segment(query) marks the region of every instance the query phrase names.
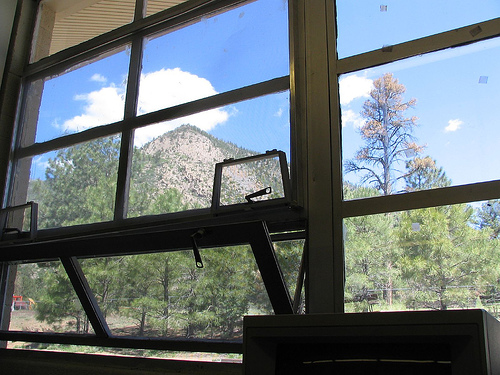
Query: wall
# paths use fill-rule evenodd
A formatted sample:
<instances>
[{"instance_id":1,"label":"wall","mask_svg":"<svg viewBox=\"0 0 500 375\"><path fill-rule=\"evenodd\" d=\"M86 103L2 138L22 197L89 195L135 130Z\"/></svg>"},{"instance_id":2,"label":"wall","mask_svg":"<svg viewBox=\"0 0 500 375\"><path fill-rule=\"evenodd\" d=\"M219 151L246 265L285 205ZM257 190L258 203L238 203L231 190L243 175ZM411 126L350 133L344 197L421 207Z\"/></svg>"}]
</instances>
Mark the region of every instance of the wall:
<instances>
[{"instance_id":1,"label":"wall","mask_svg":"<svg viewBox=\"0 0 500 375\"><path fill-rule=\"evenodd\" d=\"M0 91L0 199L3 199L3 194L4 180L6 176L8 156L8 150L11 142L12 132L11 127L4 124L12 119L10 112L7 108L12 105L12 101L5 105L3 103L5 87L8 80L4 76L7 56L14 20L15 13L17 4L17 0L1 0L0 3L0 88L3 88Z\"/></svg>"},{"instance_id":2,"label":"wall","mask_svg":"<svg viewBox=\"0 0 500 375\"><path fill-rule=\"evenodd\" d=\"M176 360L168 360L110 356L37 351L0 349L0 374L13 374L64 375L68 374L75 375L84 375L95 372L98 368L99 375L152 375L157 374L168 375L181 374L204 375L240 375L242 371L242 365L238 363L187 362Z\"/></svg>"},{"instance_id":3,"label":"wall","mask_svg":"<svg viewBox=\"0 0 500 375\"><path fill-rule=\"evenodd\" d=\"M2 82L2 77L4 72L5 62L7 54L13 23L17 0L2 0L0 3L0 85Z\"/></svg>"},{"instance_id":4,"label":"wall","mask_svg":"<svg viewBox=\"0 0 500 375\"><path fill-rule=\"evenodd\" d=\"M9 164L9 151L12 139L14 122L15 122L17 102L19 96L24 69L30 49L31 39L31 31L36 11L36 2L31 0L0 0L0 50L2 51L0 55L1 70L3 73L0 77L2 81L0 93L0 198L4 199L4 189L6 185L7 172ZM10 36L15 28L16 37L14 43L9 46ZM14 13L18 14L18 19L14 24Z\"/></svg>"}]
</instances>

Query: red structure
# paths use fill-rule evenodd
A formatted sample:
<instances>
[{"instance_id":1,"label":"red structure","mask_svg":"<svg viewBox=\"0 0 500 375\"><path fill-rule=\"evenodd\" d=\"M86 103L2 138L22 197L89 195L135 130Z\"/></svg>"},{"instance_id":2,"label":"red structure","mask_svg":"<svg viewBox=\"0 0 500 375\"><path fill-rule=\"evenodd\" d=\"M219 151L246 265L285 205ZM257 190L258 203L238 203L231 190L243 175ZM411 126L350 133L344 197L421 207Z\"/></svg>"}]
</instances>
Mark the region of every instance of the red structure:
<instances>
[{"instance_id":1,"label":"red structure","mask_svg":"<svg viewBox=\"0 0 500 375\"><path fill-rule=\"evenodd\" d=\"M23 297L14 295L13 298L12 306L14 310L27 310L31 308L31 301L23 301Z\"/></svg>"}]
</instances>

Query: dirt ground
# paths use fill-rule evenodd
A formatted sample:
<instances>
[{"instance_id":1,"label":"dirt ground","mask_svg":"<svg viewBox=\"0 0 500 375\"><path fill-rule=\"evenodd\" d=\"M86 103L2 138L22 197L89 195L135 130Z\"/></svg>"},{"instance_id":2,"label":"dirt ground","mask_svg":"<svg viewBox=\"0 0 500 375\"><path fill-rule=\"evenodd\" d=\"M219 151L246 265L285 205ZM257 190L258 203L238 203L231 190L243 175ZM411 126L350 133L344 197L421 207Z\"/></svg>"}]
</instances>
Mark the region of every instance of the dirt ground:
<instances>
[{"instance_id":1,"label":"dirt ground","mask_svg":"<svg viewBox=\"0 0 500 375\"><path fill-rule=\"evenodd\" d=\"M54 330L52 326L46 323L36 320L34 310L14 310L11 314L11 319L9 329L16 331L42 332L64 332L64 330L60 331Z\"/></svg>"},{"instance_id":2,"label":"dirt ground","mask_svg":"<svg viewBox=\"0 0 500 375\"><path fill-rule=\"evenodd\" d=\"M10 330L18 331L39 332L54 332L59 333L72 332L74 328L74 321L69 320L56 324L49 324L45 322L41 322L36 319L36 310L15 310L11 312ZM114 334L121 335L136 335L137 328L133 320L122 316L118 318L113 316L107 318L107 323Z\"/></svg>"}]
</instances>

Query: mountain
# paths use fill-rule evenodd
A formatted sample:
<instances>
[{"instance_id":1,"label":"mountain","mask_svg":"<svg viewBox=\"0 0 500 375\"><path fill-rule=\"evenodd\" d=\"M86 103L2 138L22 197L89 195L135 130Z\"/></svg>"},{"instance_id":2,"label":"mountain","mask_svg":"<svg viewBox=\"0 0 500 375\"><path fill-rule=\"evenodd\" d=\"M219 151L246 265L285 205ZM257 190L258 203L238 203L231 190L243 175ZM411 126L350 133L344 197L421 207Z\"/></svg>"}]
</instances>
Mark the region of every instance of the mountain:
<instances>
[{"instance_id":1,"label":"mountain","mask_svg":"<svg viewBox=\"0 0 500 375\"><path fill-rule=\"evenodd\" d=\"M211 203L215 168L215 164L230 158L236 159L253 155L258 153L236 146L235 144L223 141L191 125L183 125L156 138L143 146L142 151L147 155L159 161L152 168L157 179L156 183L161 191L172 187L182 192L183 202L191 208L200 207L209 207ZM271 159L225 168L223 176L222 203L227 204L244 202L244 195L254 192L268 186L272 186L275 194L282 194L279 165L276 159Z\"/></svg>"}]
</instances>

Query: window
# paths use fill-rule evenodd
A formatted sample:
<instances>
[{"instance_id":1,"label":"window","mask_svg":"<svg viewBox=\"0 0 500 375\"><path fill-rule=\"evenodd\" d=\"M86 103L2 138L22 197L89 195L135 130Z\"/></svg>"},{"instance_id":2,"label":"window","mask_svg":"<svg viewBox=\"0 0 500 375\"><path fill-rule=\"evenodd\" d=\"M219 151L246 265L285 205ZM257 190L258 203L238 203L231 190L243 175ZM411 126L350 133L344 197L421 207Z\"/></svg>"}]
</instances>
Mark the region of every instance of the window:
<instances>
[{"instance_id":1,"label":"window","mask_svg":"<svg viewBox=\"0 0 500 375\"><path fill-rule=\"evenodd\" d=\"M49 51L43 60L32 64L28 69L22 123L17 152L31 169L26 199L39 202L39 229L46 229L96 223L116 223L129 218L210 208L215 164L225 159L242 157L279 149L290 155L290 120L288 18L287 3L275 0L262 0L220 9L207 5L206 9L178 19L176 12L128 21L130 25L113 32L101 26L100 18L115 22L115 8L124 22L134 5L101 0L86 8L66 7L54 1L41 2L35 47ZM55 53L62 33L59 23L85 19L94 14L96 25L86 25L93 31L84 40L80 22L73 26L85 42L64 52L70 56ZM13 201L22 200L27 191L21 187L13 192ZM161 2L147 2L150 9L168 7ZM55 202L65 196L63 207ZM27 172L21 172L17 178L24 179ZM52 25L53 32L44 37Z\"/></svg>"},{"instance_id":2,"label":"window","mask_svg":"<svg viewBox=\"0 0 500 375\"><path fill-rule=\"evenodd\" d=\"M25 116L23 127L27 133L35 129L35 143L42 143L66 135L80 132L97 126L110 124L123 120L124 112L124 88L122 84L126 79L129 68L130 44L122 48L111 51L95 60L86 62L84 66L77 66L76 69L71 68L55 76L50 76L30 82L27 97L40 101L38 113L34 112L35 117ZM35 104L30 102L28 108ZM25 142L29 142L27 138Z\"/></svg>"},{"instance_id":3,"label":"window","mask_svg":"<svg viewBox=\"0 0 500 375\"><path fill-rule=\"evenodd\" d=\"M54 54L62 50L76 45L132 22L134 18L135 0L122 1L110 0L92 0L88 2L47 0L40 3L31 59L32 62Z\"/></svg>"},{"instance_id":4,"label":"window","mask_svg":"<svg viewBox=\"0 0 500 375\"><path fill-rule=\"evenodd\" d=\"M338 47L339 57L343 58L379 49L385 46L390 46L422 38L500 17L500 5L493 0L484 0L479 7L472 7L470 3L463 1L458 3L445 1L438 4L427 0L422 0L408 4L391 0L375 3L368 0L358 1L354 3L347 0L337 0Z\"/></svg>"},{"instance_id":5,"label":"window","mask_svg":"<svg viewBox=\"0 0 500 375\"><path fill-rule=\"evenodd\" d=\"M52 34L37 34L33 60L25 69L16 145L12 151L9 193L4 205L25 205L28 199L39 203L39 229L36 243L8 244L1 261L37 265L60 257L70 280L83 273L101 311L110 300L103 297L100 269L118 269L123 261L132 264L159 258L163 262L175 253L178 263L173 288L192 270L209 285L196 265L200 260L217 265L219 255L232 256L232 251L272 247L269 270L257 263L264 284L279 275L268 299L276 312L347 312L485 307L495 315L498 310L498 249L500 182L496 152L499 136L493 109L498 101L497 62L500 39L499 7L495 2L440 4L392 2L380 3L339 1L190 1L174 4L164 1L142 3L111 29L95 29L93 34L52 51ZM286 152L291 179L292 205L284 207L273 203L236 212L210 211L215 164L228 159L259 155L274 149ZM169 298L147 301L131 294L111 308L109 316L125 318L127 309L145 307L145 335L160 332ZM242 205L248 195L268 186L248 183L259 171L247 174L240 168L226 168L221 190L238 191L239 200L221 194L223 208ZM92 315L95 336L102 337L125 329L126 319L116 326L102 316ZM216 332L216 315L210 315L203 329L194 329L205 338ZM218 352L241 353L240 344L216 341ZM66 188L66 193L49 195L50 184ZM155 349L172 349L172 343L154 341ZM181 334L188 329L172 317L176 333ZM50 206L55 197L65 198L64 204ZM136 346L147 349L151 340L141 340ZM159 296L162 288L156 279L155 294ZM0 332L10 341L17 334ZM248 311L254 313L255 301L250 301ZM278 263L283 273L273 273ZM134 330L141 327L136 315Z\"/></svg>"},{"instance_id":6,"label":"window","mask_svg":"<svg viewBox=\"0 0 500 375\"><path fill-rule=\"evenodd\" d=\"M477 308L483 308L498 317L498 286L496 266L499 254L498 240L485 213L492 212L492 203L483 202L479 205L471 203L424 208L415 210L354 217L345 219L346 278L346 312L357 312L407 310L439 310Z\"/></svg>"},{"instance_id":7,"label":"window","mask_svg":"<svg viewBox=\"0 0 500 375\"><path fill-rule=\"evenodd\" d=\"M484 2L471 13L467 4L454 4L454 14L444 11L445 3L434 6L388 2L381 5L356 3L356 8L346 1L337 1L338 51L337 74L339 93L342 158L342 224L345 267L344 308L346 312L468 308L485 308L498 318L498 272L493 265L498 263L497 214L499 177L496 166L498 159L494 147L499 138L492 109L497 93L493 72L498 58L498 14L498 4Z\"/></svg>"},{"instance_id":8,"label":"window","mask_svg":"<svg viewBox=\"0 0 500 375\"><path fill-rule=\"evenodd\" d=\"M278 184L283 167L276 159L230 170L227 179L237 184L238 199L225 195L222 205L245 204L243 197L273 182L266 209L218 213L211 212L215 165L227 159L255 156L271 150L282 150L288 157L287 177L295 169L292 156L288 1L272 0L221 2L177 1L92 1L86 2L46 0L39 4L30 64L25 68L6 207L33 200L39 212L34 258L24 251L31 246L19 236L12 242L3 239L4 249L21 246L4 252L15 256L18 263L14 294L22 300L12 312L8 340L44 340L39 332L79 334L78 339L57 339L58 344L71 343L94 345L96 339L140 337L139 342L114 345L141 349L180 350L167 339L219 339L220 344L191 344L190 351L241 352L242 315L304 310L301 263L305 236L303 218L289 207L272 203L273 198L284 198L284 187ZM123 241L122 245L110 244L104 238ZM151 346L149 338L166 339ZM52 247L52 239L65 245ZM152 238L162 233L153 247Z\"/></svg>"},{"instance_id":9,"label":"window","mask_svg":"<svg viewBox=\"0 0 500 375\"><path fill-rule=\"evenodd\" d=\"M386 183L385 195L408 191L459 185L499 179L495 166L495 147L491 144L498 136L493 120L487 117L488 110L496 99L495 82L488 79L498 52L499 39L492 39L464 47L427 54L341 76L340 81L343 127L343 155L345 162L345 180L352 184L359 184L366 178L365 185L376 176L363 173L360 168L368 168L358 151L367 149L370 127L362 125L372 121L380 121L385 104L388 111L394 111L390 118L394 124L404 129L398 132L395 127L390 127L389 142L394 142L394 162L389 168L393 176ZM416 168L427 168L442 169L449 181L422 182L416 181L416 175L404 178L404 171L413 172ZM386 94L394 97L386 100L379 96L382 90L392 90ZM369 153L366 157L374 158L382 154ZM375 161L372 169L382 167ZM370 103L370 109L362 106ZM397 145L397 136L402 140ZM376 175L382 172L374 171Z\"/></svg>"},{"instance_id":10,"label":"window","mask_svg":"<svg viewBox=\"0 0 500 375\"><path fill-rule=\"evenodd\" d=\"M35 332L80 333L94 333L92 327L60 261L41 262L18 265L15 284L10 325L9 329L14 331Z\"/></svg>"}]
</instances>

